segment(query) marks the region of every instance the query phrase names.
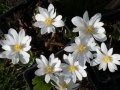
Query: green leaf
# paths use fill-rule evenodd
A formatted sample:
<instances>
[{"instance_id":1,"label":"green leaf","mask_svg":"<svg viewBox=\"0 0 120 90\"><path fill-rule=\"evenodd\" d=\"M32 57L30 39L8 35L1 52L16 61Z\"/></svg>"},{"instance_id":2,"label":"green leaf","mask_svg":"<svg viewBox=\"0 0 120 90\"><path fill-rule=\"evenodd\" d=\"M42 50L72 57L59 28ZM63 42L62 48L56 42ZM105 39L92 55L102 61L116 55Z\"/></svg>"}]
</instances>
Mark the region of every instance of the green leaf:
<instances>
[{"instance_id":1,"label":"green leaf","mask_svg":"<svg viewBox=\"0 0 120 90\"><path fill-rule=\"evenodd\" d=\"M37 76L33 79L32 80L32 84L34 85L33 90L50 90L52 86L51 83L45 83L44 78L45 80L45 76L39 76L41 77Z\"/></svg>"},{"instance_id":2,"label":"green leaf","mask_svg":"<svg viewBox=\"0 0 120 90\"><path fill-rule=\"evenodd\" d=\"M118 30L114 30L113 35L112 34L113 39L118 40L119 42L120 38L120 32Z\"/></svg>"}]
</instances>

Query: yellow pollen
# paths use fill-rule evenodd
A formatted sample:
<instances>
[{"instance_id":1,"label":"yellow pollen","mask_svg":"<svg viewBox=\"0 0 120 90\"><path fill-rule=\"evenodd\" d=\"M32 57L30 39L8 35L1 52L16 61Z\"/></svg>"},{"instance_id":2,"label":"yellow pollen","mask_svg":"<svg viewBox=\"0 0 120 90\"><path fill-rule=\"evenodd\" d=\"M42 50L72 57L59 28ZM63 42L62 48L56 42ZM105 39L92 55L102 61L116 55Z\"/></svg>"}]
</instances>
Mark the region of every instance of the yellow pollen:
<instances>
[{"instance_id":1,"label":"yellow pollen","mask_svg":"<svg viewBox=\"0 0 120 90\"><path fill-rule=\"evenodd\" d=\"M49 25L52 23L52 19L48 17L47 19L46 17L45 23Z\"/></svg>"},{"instance_id":2,"label":"yellow pollen","mask_svg":"<svg viewBox=\"0 0 120 90\"><path fill-rule=\"evenodd\" d=\"M87 47L85 46L87 45L81 44L80 44L78 48L78 51L81 52L85 52Z\"/></svg>"},{"instance_id":3,"label":"yellow pollen","mask_svg":"<svg viewBox=\"0 0 120 90\"><path fill-rule=\"evenodd\" d=\"M66 83L60 83L60 86L63 88L61 89L67 88L67 87Z\"/></svg>"},{"instance_id":4,"label":"yellow pollen","mask_svg":"<svg viewBox=\"0 0 120 90\"><path fill-rule=\"evenodd\" d=\"M93 32L93 28L89 26L86 28L86 32L89 34L91 34Z\"/></svg>"},{"instance_id":5,"label":"yellow pollen","mask_svg":"<svg viewBox=\"0 0 120 90\"><path fill-rule=\"evenodd\" d=\"M77 68L73 65L70 65L69 64L68 69L70 72L74 72L76 69Z\"/></svg>"},{"instance_id":6,"label":"yellow pollen","mask_svg":"<svg viewBox=\"0 0 120 90\"><path fill-rule=\"evenodd\" d=\"M54 69L50 66L48 66L45 68L48 73L51 73L53 70Z\"/></svg>"},{"instance_id":7,"label":"yellow pollen","mask_svg":"<svg viewBox=\"0 0 120 90\"><path fill-rule=\"evenodd\" d=\"M14 46L14 50L16 51L20 51L22 47L22 45L18 43L17 42Z\"/></svg>"},{"instance_id":8,"label":"yellow pollen","mask_svg":"<svg viewBox=\"0 0 120 90\"><path fill-rule=\"evenodd\" d=\"M106 63L110 62L111 58L111 57L106 55L106 56L103 57L102 61Z\"/></svg>"}]
</instances>

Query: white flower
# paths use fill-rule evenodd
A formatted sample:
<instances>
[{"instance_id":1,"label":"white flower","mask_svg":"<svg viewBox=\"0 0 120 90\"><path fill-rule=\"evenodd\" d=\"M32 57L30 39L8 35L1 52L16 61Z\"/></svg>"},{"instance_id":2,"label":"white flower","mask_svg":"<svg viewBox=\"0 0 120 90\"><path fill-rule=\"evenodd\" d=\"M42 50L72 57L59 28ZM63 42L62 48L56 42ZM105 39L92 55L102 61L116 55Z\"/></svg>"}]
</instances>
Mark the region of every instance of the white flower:
<instances>
[{"instance_id":1,"label":"white flower","mask_svg":"<svg viewBox=\"0 0 120 90\"><path fill-rule=\"evenodd\" d=\"M93 37L98 41L102 41L100 42L105 41L106 41L107 38L105 34L104 35L105 29L101 26L103 26L103 23L101 22L99 22L101 18L101 14L99 13L96 14L89 20L88 12L86 10L83 16L83 20L81 17L77 16L76 16L72 18L72 23L77 27L72 31L75 32L79 32L79 35L82 36L89 36L90 38Z\"/></svg>"},{"instance_id":2,"label":"white flower","mask_svg":"<svg viewBox=\"0 0 120 90\"><path fill-rule=\"evenodd\" d=\"M36 61L38 65L37 66L39 69L35 71L35 73L38 77L39 76L46 74L45 77L45 81L47 84L54 75L52 75L58 72L63 70L60 68L61 61L59 60L57 59L59 58L54 58L54 56L52 53L49 58L49 63L45 56L41 55L41 59L36 58Z\"/></svg>"},{"instance_id":3,"label":"white flower","mask_svg":"<svg viewBox=\"0 0 120 90\"><path fill-rule=\"evenodd\" d=\"M10 28L8 31L8 32L9 33L4 35L6 39L7 40L0 40L0 45L1 43L2 47L5 51L4 51L0 54L0 58L5 58L12 59L12 63L15 64L19 62L19 60L24 64L28 63L29 62L29 58L30 56L26 51L30 50L31 46L29 45L31 40L31 36L25 36L25 32L22 28L18 34L17 33L14 29Z\"/></svg>"},{"instance_id":4,"label":"white flower","mask_svg":"<svg viewBox=\"0 0 120 90\"><path fill-rule=\"evenodd\" d=\"M107 49L106 45L103 43L101 45L101 50L100 52L97 48L96 52L97 50L96 58L91 62L91 66L94 66L99 64L99 70L103 69L104 72L107 68L108 65L108 69L111 71L109 72L115 72L113 71L117 70L117 68L115 64L120 65L120 60L119 62L120 58L120 54L113 54L112 56L113 50L113 48L112 48L108 50ZM102 54L101 52L102 50Z\"/></svg>"},{"instance_id":5,"label":"white flower","mask_svg":"<svg viewBox=\"0 0 120 90\"><path fill-rule=\"evenodd\" d=\"M79 62L73 59L73 55L72 57L70 53L68 56L64 54L63 59L64 57L64 61L68 64L63 63L62 65L63 69L62 75L64 75L64 81L65 79L66 83L69 83L72 78L72 80L75 84L76 80L76 76L79 80L82 80L82 77L86 77L87 75L86 71L83 69L86 69L86 66L83 67L79 65Z\"/></svg>"},{"instance_id":6,"label":"white flower","mask_svg":"<svg viewBox=\"0 0 120 90\"><path fill-rule=\"evenodd\" d=\"M95 49L99 47L96 46L96 44L93 40L93 38L88 39L87 37L75 37L75 43L72 43L71 46L68 46L63 49L68 52L73 52L72 55L73 57L74 55L74 60L78 60L81 66L85 66L86 62L86 61L90 63L90 57L92 60L93 56L92 53L89 51L93 51L97 50Z\"/></svg>"},{"instance_id":7,"label":"white flower","mask_svg":"<svg viewBox=\"0 0 120 90\"><path fill-rule=\"evenodd\" d=\"M37 21L37 22L34 23L34 26L41 28L41 34L45 34L46 32L51 33L49 32L54 32L55 34L55 27L60 27L64 26L64 22L61 20L62 18L61 14L60 16L59 14L56 18L56 10L55 12L54 7L51 3L48 7L48 10L45 9L41 7L39 7L39 10L40 14L37 14L35 17Z\"/></svg>"},{"instance_id":8,"label":"white flower","mask_svg":"<svg viewBox=\"0 0 120 90\"><path fill-rule=\"evenodd\" d=\"M63 76L59 76L55 78L57 79L53 81L57 84L55 85L52 83L55 87L57 90L76 90L74 89L80 85L78 84L76 84L71 81L68 83L67 84L64 80L64 77Z\"/></svg>"}]
</instances>

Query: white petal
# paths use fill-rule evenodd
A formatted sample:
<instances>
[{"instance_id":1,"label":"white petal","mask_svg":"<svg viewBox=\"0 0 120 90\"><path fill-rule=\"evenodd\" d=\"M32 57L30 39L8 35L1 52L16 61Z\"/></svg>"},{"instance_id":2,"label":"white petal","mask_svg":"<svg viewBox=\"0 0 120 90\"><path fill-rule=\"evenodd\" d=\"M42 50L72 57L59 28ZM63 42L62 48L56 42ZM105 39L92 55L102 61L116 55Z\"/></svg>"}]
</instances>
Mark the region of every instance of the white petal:
<instances>
[{"instance_id":1,"label":"white petal","mask_svg":"<svg viewBox=\"0 0 120 90\"><path fill-rule=\"evenodd\" d=\"M47 27L43 27L42 29L41 27L41 34L45 34L47 31Z\"/></svg>"},{"instance_id":2,"label":"white petal","mask_svg":"<svg viewBox=\"0 0 120 90\"><path fill-rule=\"evenodd\" d=\"M73 31L74 32L79 32L81 29L81 27L77 26L79 27L74 28Z\"/></svg>"},{"instance_id":3,"label":"white petal","mask_svg":"<svg viewBox=\"0 0 120 90\"><path fill-rule=\"evenodd\" d=\"M102 27L98 28L96 28L94 29L94 33L104 33L105 31L106 30Z\"/></svg>"},{"instance_id":4,"label":"white petal","mask_svg":"<svg viewBox=\"0 0 120 90\"><path fill-rule=\"evenodd\" d=\"M43 63L41 59L36 58L36 63L38 64L37 67L40 68L45 68L45 64Z\"/></svg>"},{"instance_id":5,"label":"white petal","mask_svg":"<svg viewBox=\"0 0 120 90\"><path fill-rule=\"evenodd\" d=\"M23 47L22 45L22 50L25 51L27 51L31 49L31 46L27 46Z\"/></svg>"},{"instance_id":6,"label":"white petal","mask_svg":"<svg viewBox=\"0 0 120 90\"><path fill-rule=\"evenodd\" d=\"M3 49L8 51L12 51L13 48L11 46L7 45L3 45L2 47Z\"/></svg>"},{"instance_id":7,"label":"white petal","mask_svg":"<svg viewBox=\"0 0 120 90\"><path fill-rule=\"evenodd\" d=\"M87 74L85 70L84 69L82 70L83 69L79 70L79 71L83 77L87 77Z\"/></svg>"},{"instance_id":8,"label":"white petal","mask_svg":"<svg viewBox=\"0 0 120 90\"><path fill-rule=\"evenodd\" d=\"M97 22L95 23L94 23L93 27L95 28L99 28L103 26L105 24L101 22Z\"/></svg>"},{"instance_id":9,"label":"white petal","mask_svg":"<svg viewBox=\"0 0 120 90\"><path fill-rule=\"evenodd\" d=\"M81 17L77 16L76 16L72 18L72 23L76 26L85 27L85 25L84 21Z\"/></svg>"},{"instance_id":10,"label":"white petal","mask_svg":"<svg viewBox=\"0 0 120 90\"><path fill-rule=\"evenodd\" d=\"M60 21L52 22L52 24L56 27L61 27L65 25L63 21L62 20L58 20Z\"/></svg>"},{"instance_id":11,"label":"white petal","mask_svg":"<svg viewBox=\"0 0 120 90\"><path fill-rule=\"evenodd\" d=\"M106 46L105 43L102 43L101 46L101 50L106 56L108 51Z\"/></svg>"},{"instance_id":12,"label":"white petal","mask_svg":"<svg viewBox=\"0 0 120 90\"><path fill-rule=\"evenodd\" d=\"M25 36L25 32L24 29L21 29L19 33L19 43L21 43L21 42Z\"/></svg>"},{"instance_id":13,"label":"white petal","mask_svg":"<svg viewBox=\"0 0 120 90\"><path fill-rule=\"evenodd\" d=\"M39 14L38 13L35 17L36 20L39 21L45 21L45 17L43 15Z\"/></svg>"},{"instance_id":14,"label":"white petal","mask_svg":"<svg viewBox=\"0 0 120 90\"><path fill-rule=\"evenodd\" d=\"M103 69L103 71L105 71L107 67L107 63L102 63Z\"/></svg>"},{"instance_id":15,"label":"white petal","mask_svg":"<svg viewBox=\"0 0 120 90\"><path fill-rule=\"evenodd\" d=\"M71 77L72 77L72 80L75 84L76 82L76 76L74 72Z\"/></svg>"},{"instance_id":16,"label":"white petal","mask_svg":"<svg viewBox=\"0 0 120 90\"><path fill-rule=\"evenodd\" d=\"M108 67L110 71L110 72L114 72L115 70L114 71L115 67L112 65L114 64L110 62L108 63Z\"/></svg>"},{"instance_id":17,"label":"white petal","mask_svg":"<svg viewBox=\"0 0 120 90\"><path fill-rule=\"evenodd\" d=\"M93 59L90 64L91 66L95 66L99 64L100 63L97 59Z\"/></svg>"},{"instance_id":18,"label":"white petal","mask_svg":"<svg viewBox=\"0 0 120 90\"><path fill-rule=\"evenodd\" d=\"M16 43L18 40L18 35L15 29L11 28L8 30L8 34L10 34L14 39Z\"/></svg>"},{"instance_id":19,"label":"white petal","mask_svg":"<svg viewBox=\"0 0 120 90\"><path fill-rule=\"evenodd\" d=\"M12 51L2 51L4 52L0 53L0 58L6 58L10 59L11 55L12 55Z\"/></svg>"},{"instance_id":20,"label":"white petal","mask_svg":"<svg viewBox=\"0 0 120 90\"><path fill-rule=\"evenodd\" d=\"M78 79L81 80L82 80L82 77L80 73L76 70L75 69L75 73Z\"/></svg>"},{"instance_id":21,"label":"white petal","mask_svg":"<svg viewBox=\"0 0 120 90\"><path fill-rule=\"evenodd\" d=\"M62 71L62 69L60 68L54 68L53 71L56 72Z\"/></svg>"},{"instance_id":22,"label":"white petal","mask_svg":"<svg viewBox=\"0 0 120 90\"><path fill-rule=\"evenodd\" d=\"M38 21L33 24L36 28L37 27L42 28L46 26L45 22L41 21Z\"/></svg>"},{"instance_id":23,"label":"white petal","mask_svg":"<svg viewBox=\"0 0 120 90\"><path fill-rule=\"evenodd\" d=\"M111 56L113 60L120 60L120 54L114 54Z\"/></svg>"},{"instance_id":24,"label":"white petal","mask_svg":"<svg viewBox=\"0 0 120 90\"><path fill-rule=\"evenodd\" d=\"M52 10L50 9L54 9L54 8L53 4L49 4L48 8L48 12Z\"/></svg>"},{"instance_id":25,"label":"white petal","mask_svg":"<svg viewBox=\"0 0 120 90\"><path fill-rule=\"evenodd\" d=\"M44 62L45 66L48 66L48 61L45 56L41 55L41 60Z\"/></svg>"},{"instance_id":26,"label":"white petal","mask_svg":"<svg viewBox=\"0 0 120 90\"><path fill-rule=\"evenodd\" d=\"M27 36L29 35L26 36L22 39L21 44L26 45L24 46L23 47L23 48L27 46L29 46L31 40L31 36Z\"/></svg>"},{"instance_id":27,"label":"white petal","mask_svg":"<svg viewBox=\"0 0 120 90\"><path fill-rule=\"evenodd\" d=\"M7 40L11 42L13 44L17 43L16 42L14 38L8 34L4 34L4 35L6 39Z\"/></svg>"},{"instance_id":28,"label":"white petal","mask_svg":"<svg viewBox=\"0 0 120 90\"><path fill-rule=\"evenodd\" d=\"M72 46L68 46L63 49L68 52L73 52L75 50Z\"/></svg>"},{"instance_id":29,"label":"white petal","mask_svg":"<svg viewBox=\"0 0 120 90\"><path fill-rule=\"evenodd\" d=\"M99 69L100 71L103 67L102 64L103 66L103 62L99 64Z\"/></svg>"},{"instance_id":30,"label":"white petal","mask_svg":"<svg viewBox=\"0 0 120 90\"><path fill-rule=\"evenodd\" d=\"M95 14L90 20L89 23L91 26L94 22L95 24L95 21L99 18L101 18L101 14L99 13Z\"/></svg>"},{"instance_id":31,"label":"white petal","mask_svg":"<svg viewBox=\"0 0 120 90\"><path fill-rule=\"evenodd\" d=\"M16 53L12 58L12 62L13 64L17 64L19 61L19 55Z\"/></svg>"},{"instance_id":32,"label":"white petal","mask_svg":"<svg viewBox=\"0 0 120 90\"><path fill-rule=\"evenodd\" d=\"M39 69L35 71L35 75L40 76L45 74L45 71L43 69Z\"/></svg>"},{"instance_id":33,"label":"white petal","mask_svg":"<svg viewBox=\"0 0 120 90\"><path fill-rule=\"evenodd\" d=\"M20 52L20 56L19 54L20 60L23 64L27 64L29 61L30 56L27 52L21 51Z\"/></svg>"},{"instance_id":34,"label":"white petal","mask_svg":"<svg viewBox=\"0 0 120 90\"><path fill-rule=\"evenodd\" d=\"M45 81L47 84L50 80L50 76L51 75L47 74L45 76Z\"/></svg>"},{"instance_id":35,"label":"white petal","mask_svg":"<svg viewBox=\"0 0 120 90\"><path fill-rule=\"evenodd\" d=\"M55 21L59 21L63 18L61 17L63 16L59 15L53 20Z\"/></svg>"},{"instance_id":36,"label":"white petal","mask_svg":"<svg viewBox=\"0 0 120 90\"><path fill-rule=\"evenodd\" d=\"M89 20L88 11L85 11L84 15L83 13L83 18L84 20L87 24L88 25Z\"/></svg>"},{"instance_id":37,"label":"white petal","mask_svg":"<svg viewBox=\"0 0 120 90\"><path fill-rule=\"evenodd\" d=\"M108 55L111 56L113 52L113 48L111 48L110 50L109 48Z\"/></svg>"},{"instance_id":38,"label":"white petal","mask_svg":"<svg viewBox=\"0 0 120 90\"><path fill-rule=\"evenodd\" d=\"M45 18L49 17L49 14L46 9L45 9L41 7L39 7L39 11L41 15L42 14Z\"/></svg>"},{"instance_id":39,"label":"white petal","mask_svg":"<svg viewBox=\"0 0 120 90\"><path fill-rule=\"evenodd\" d=\"M94 38L98 41L102 42L107 40L107 38L105 34L101 33L102 34L93 34Z\"/></svg>"},{"instance_id":40,"label":"white petal","mask_svg":"<svg viewBox=\"0 0 120 90\"><path fill-rule=\"evenodd\" d=\"M75 37L75 43L79 46L81 42L79 37Z\"/></svg>"},{"instance_id":41,"label":"white petal","mask_svg":"<svg viewBox=\"0 0 120 90\"><path fill-rule=\"evenodd\" d=\"M116 63L114 64L120 65L120 61L116 60L113 60L112 63Z\"/></svg>"}]
</instances>

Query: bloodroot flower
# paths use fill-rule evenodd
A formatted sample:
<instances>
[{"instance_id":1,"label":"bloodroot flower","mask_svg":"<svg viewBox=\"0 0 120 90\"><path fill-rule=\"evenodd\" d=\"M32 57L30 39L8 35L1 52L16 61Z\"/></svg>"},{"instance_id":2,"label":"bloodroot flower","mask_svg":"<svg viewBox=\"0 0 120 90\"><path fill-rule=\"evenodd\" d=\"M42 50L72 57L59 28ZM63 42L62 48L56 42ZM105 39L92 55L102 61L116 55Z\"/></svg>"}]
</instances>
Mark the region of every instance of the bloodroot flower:
<instances>
[{"instance_id":1,"label":"bloodroot flower","mask_svg":"<svg viewBox=\"0 0 120 90\"><path fill-rule=\"evenodd\" d=\"M48 7L48 10L45 9L41 7L39 7L39 10L40 14L37 14L35 17L35 19L38 21L34 23L34 26L41 28L41 34L45 34L46 32L50 33L51 32L55 33L55 27L60 27L64 26L64 22L61 20L62 18L61 14L60 16L59 14L56 18L56 10L55 12L54 7L51 3Z\"/></svg>"},{"instance_id":2,"label":"bloodroot flower","mask_svg":"<svg viewBox=\"0 0 120 90\"><path fill-rule=\"evenodd\" d=\"M105 29L101 26L103 26L103 23L101 22L99 22L101 18L101 14L99 13L96 14L89 20L88 12L86 10L83 16L83 20L81 17L77 16L76 16L72 18L72 23L77 27L72 31L75 32L79 32L80 36L89 36L89 38L93 37L98 41L103 42L101 41L106 41L107 38L105 34L104 35Z\"/></svg>"},{"instance_id":3,"label":"bloodroot flower","mask_svg":"<svg viewBox=\"0 0 120 90\"><path fill-rule=\"evenodd\" d=\"M79 78L77 79L82 80L82 77L86 77L87 75L86 71L83 69L86 69L86 66L83 67L79 65L79 62L73 59L73 55L72 57L70 53L68 56L64 54L63 59L64 57L64 61L68 64L63 63L61 64L63 69L62 75L63 73L64 77L64 81L65 79L66 83L69 83L71 79L74 83L76 83L76 79Z\"/></svg>"},{"instance_id":4,"label":"bloodroot flower","mask_svg":"<svg viewBox=\"0 0 120 90\"><path fill-rule=\"evenodd\" d=\"M30 47L31 36L25 36L25 32L22 28L18 34L17 34L16 30L15 30L11 28L8 30L8 34L6 34L4 35L6 39L7 40L0 40L0 45L1 43L2 47L5 51L4 51L0 54L0 58L5 58L12 59L12 63L15 64L19 62L20 59L20 62L24 63L22 64L27 64L29 61L30 56L26 51L30 50L31 46Z\"/></svg>"},{"instance_id":5,"label":"bloodroot flower","mask_svg":"<svg viewBox=\"0 0 120 90\"><path fill-rule=\"evenodd\" d=\"M97 50L96 58L91 62L91 66L95 66L99 64L99 70L103 69L104 72L107 68L107 65L110 72L115 72L113 71L117 70L117 66L114 64L120 65L120 60L119 62L120 58L120 54L113 54L112 56L113 50L113 48L112 48L109 50L107 50L107 48L105 44L103 42L101 45L101 50L100 52L97 48L96 52ZM102 54L101 52L102 50Z\"/></svg>"},{"instance_id":6,"label":"bloodroot flower","mask_svg":"<svg viewBox=\"0 0 120 90\"><path fill-rule=\"evenodd\" d=\"M54 77L53 73L54 74L55 74L60 71L62 71L62 69L60 67L61 61L57 59L59 58L54 58L54 56L52 53L49 58L49 63L45 56L41 55L41 59L36 58L36 61L38 65L37 66L39 69L35 71L35 73L38 77L39 76L46 74L45 77L45 82L48 83L52 77Z\"/></svg>"}]
</instances>

